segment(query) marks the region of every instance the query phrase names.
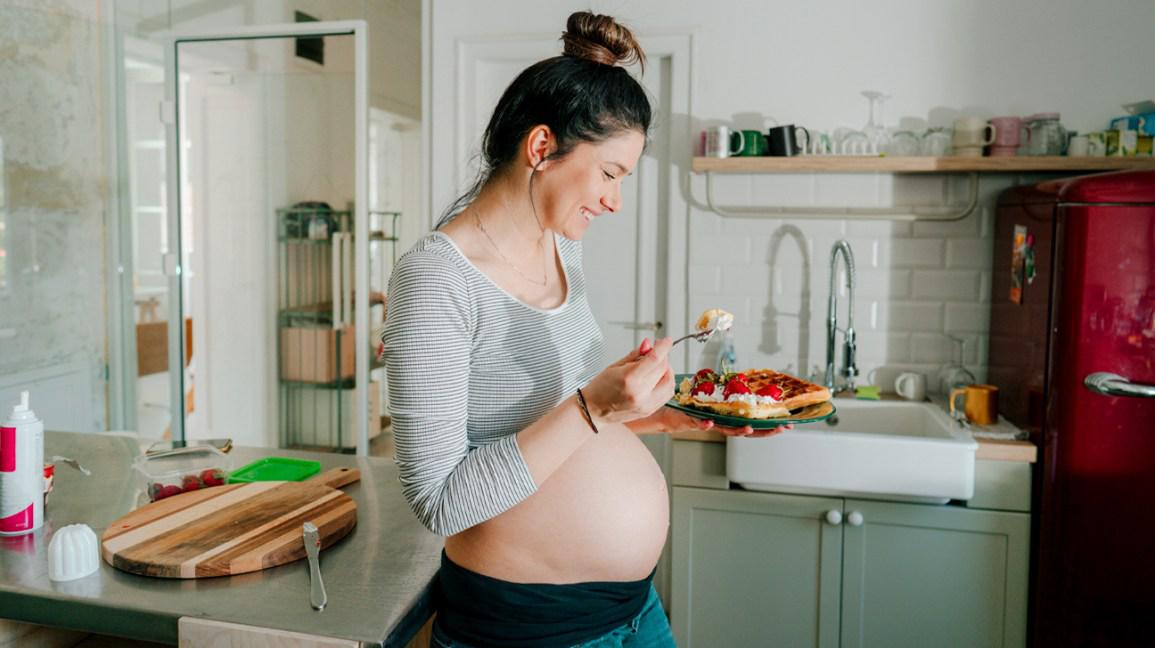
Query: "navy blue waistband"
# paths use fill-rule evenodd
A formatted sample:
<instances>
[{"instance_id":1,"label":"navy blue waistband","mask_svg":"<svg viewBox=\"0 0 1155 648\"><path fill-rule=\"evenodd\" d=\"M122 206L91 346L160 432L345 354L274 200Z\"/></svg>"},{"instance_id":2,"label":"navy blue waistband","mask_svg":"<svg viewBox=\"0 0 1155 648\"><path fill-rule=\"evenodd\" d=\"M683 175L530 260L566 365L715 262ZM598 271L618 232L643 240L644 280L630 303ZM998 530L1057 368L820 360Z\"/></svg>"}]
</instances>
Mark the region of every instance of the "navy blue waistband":
<instances>
[{"instance_id":1,"label":"navy blue waistband","mask_svg":"<svg viewBox=\"0 0 1155 648\"><path fill-rule=\"evenodd\" d=\"M452 562L443 551L437 582L438 623L452 639L479 648L504 648L570 646L599 637L628 622L640 613L647 599L653 575L637 581L612 581L565 584L528 584L508 582L471 571Z\"/></svg>"}]
</instances>

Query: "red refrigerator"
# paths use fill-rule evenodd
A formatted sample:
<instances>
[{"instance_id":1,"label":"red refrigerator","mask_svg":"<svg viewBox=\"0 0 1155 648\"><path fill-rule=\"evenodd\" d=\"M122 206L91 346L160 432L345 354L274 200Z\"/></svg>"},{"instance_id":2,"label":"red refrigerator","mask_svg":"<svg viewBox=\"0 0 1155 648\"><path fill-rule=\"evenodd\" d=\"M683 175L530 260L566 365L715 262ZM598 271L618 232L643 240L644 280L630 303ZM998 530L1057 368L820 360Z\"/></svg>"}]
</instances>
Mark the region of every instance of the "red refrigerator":
<instances>
[{"instance_id":1,"label":"red refrigerator","mask_svg":"<svg viewBox=\"0 0 1155 648\"><path fill-rule=\"evenodd\" d=\"M1037 646L1155 646L1155 512L1155 170L1101 174L1006 191L1000 198L996 219L988 378L1001 389L1000 411L1029 432L1041 451L1035 468L1031 598L1031 644Z\"/></svg>"}]
</instances>

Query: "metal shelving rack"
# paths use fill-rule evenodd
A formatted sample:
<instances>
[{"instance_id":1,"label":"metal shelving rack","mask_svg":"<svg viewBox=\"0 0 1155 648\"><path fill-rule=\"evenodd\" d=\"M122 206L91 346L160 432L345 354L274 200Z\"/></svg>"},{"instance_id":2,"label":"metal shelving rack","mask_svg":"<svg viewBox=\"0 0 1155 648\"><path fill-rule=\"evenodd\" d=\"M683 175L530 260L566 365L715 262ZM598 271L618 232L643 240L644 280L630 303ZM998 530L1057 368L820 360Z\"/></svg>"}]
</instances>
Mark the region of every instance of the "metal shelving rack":
<instances>
[{"instance_id":1,"label":"metal shelving rack","mask_svg":"<svg viewBox=\"0 0 1155 648\"><path fill-rule=\"evenodd\" d=\"M279 425L279 438L281 447L351 452L355 445L351 394L356 387L353 316L353 209L335 210L322 207L295 207L276 209L278 279L277 318ZM377 267L371 277L384 277L383 264L395 265L397 255L399 211L370 211L370 244L389 244L389 255L370 254ZM366 382L371 416L380 416L384 395L381 382L370 379L384 366L372 355ZM384 303L383 284L377 298L373 279L370 283L371 307ZM370 422L370 438L380 432L379 420Z\"/></svg>"},{"instance_id":2,"label":"metal shelving rack","mask_svg":"<svg viewBox=\"0 0 1155 648\"><path fill-rule=\"evenodd\" d=\"M278 274L277 323L279 422L279 438L281 447L345 450L353 441L353 420L349 397L356 384L351 291L353 212L317 207L294 207L276 209Z\"/></svg>"}]
</instances>

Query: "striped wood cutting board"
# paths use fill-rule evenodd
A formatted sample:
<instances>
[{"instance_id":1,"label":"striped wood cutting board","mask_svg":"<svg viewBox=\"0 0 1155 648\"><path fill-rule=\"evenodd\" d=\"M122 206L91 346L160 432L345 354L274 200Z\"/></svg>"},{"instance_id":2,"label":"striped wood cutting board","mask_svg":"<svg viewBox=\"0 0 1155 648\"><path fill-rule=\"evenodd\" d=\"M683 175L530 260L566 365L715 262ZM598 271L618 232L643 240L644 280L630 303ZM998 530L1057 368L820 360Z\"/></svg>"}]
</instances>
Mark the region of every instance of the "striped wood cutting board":
<instances>
[{"instance_id":1,"label":"striped wood cutting board","mask_svg":"<svg viewBox=\"0 0 1155 648\"><path fill-rule=\"evenodd\" d=\"M332 545L351 531L356 523L356 502L337 488L359 480L359 471L352 468L336 468L302 482L259 482L213 487L176 495L138 508L110 524L102 537L102 558L115 568L140 575L181 579L241 574L291 562L305 557L302 523L312 521L318 528L323 548Z\"/></svg>"}]
</instances>

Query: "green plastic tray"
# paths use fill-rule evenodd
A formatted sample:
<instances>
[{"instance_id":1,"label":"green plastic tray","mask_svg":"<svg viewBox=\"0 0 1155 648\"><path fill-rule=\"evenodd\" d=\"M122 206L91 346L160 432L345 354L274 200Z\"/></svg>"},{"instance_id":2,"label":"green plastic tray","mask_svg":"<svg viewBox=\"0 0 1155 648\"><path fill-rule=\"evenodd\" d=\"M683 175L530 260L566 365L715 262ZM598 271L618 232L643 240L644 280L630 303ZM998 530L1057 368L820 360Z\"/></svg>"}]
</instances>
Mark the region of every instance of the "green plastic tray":
<instances>
[{"instance_id":1,"label":"green plastic tray","mask_svg":"<svg viewBox=\"0 0 1155 648\"><path fill-rule=\"evenodd\" d=\"M228 484L267 481L301 481L320 472L320 463L316 461L282 457L266 457L248 464L230 473L227 479Z\"/></svg>"}]
</instances>

